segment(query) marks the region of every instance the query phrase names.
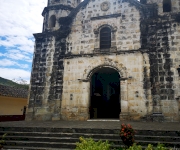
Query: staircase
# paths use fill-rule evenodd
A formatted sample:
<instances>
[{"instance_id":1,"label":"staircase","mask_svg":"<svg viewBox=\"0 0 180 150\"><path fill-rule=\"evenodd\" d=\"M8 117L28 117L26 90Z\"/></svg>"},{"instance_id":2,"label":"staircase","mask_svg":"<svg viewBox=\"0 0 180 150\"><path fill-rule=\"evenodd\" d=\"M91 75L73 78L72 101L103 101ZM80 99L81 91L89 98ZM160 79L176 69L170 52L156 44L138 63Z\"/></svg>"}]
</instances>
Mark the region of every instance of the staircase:
<instances>
[{"instance_id":1,"label":"staircase","mask_svg":"<svg viewBox=\"0 0 180 150\"><path fill-rule=\"evenodd\" d=\"M123 144L119 136L119 130L115 129L99 129L77 128L65 128L37 127L0 127L0 136L7 132L7 135L5 139L6 141L5 142L4 149L22 149L27 150L25 149L32 150L51 150L55 149L68 150L75 149L75 143L79 141L79 137L82 136L86 138L92 137L96 141L101 139L102 141L108 140L109 142L113 142L112 148L117 148L123 145ZM143 146L146 146L151 143L156 145L158 142L164 144L168 147L172 147L180 148L180 132L176 131L158 131L142 130L138 130L135 139L137 143Z\"/></svg>"}]
</instances>

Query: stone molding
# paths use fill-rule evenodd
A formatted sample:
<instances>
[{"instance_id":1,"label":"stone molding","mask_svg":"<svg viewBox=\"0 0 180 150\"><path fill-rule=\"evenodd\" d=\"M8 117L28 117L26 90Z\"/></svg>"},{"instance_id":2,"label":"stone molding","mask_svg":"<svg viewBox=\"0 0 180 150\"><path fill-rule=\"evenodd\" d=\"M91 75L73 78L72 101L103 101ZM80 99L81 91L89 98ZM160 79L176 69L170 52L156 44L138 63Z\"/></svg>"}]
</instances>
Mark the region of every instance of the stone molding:
<instances>
[{"instance_id":1,"label":"stone molding","mask_svg":"<svg viewBox=\"0 0 180 150\"><path fill-rule=\"evenodd\" d=\"M101 16L95 17L91 17L91 20L96 20L105 19L112 18L116 18L121 16L120 12L119 14L114 14Z\"/></svg>"},{"instance_id":2,"label":"stone molding","mask_svg":"<svg viewBox=\"0 0 180 150\"><path fill-rule=\"evenodd\" d=\"M84 80L89 81L90 81L93 74L98 70L102 68L111 68L117 71L119 74L121 78L127 78L127 73L126 69L127 71L126 67L123 66L123 64L119 64L116 62L115 62L108 58L104 58L104 60L103 64L99 65L94 68L89 68L85 70L83 76L84 76Z\"/></svg>"},{"instance_id":3,"label":"stone molding","mask_svg":"<svg viewBox=\"0 0 180 150\"><path fill-rule=\"evenodd\" d=\"M106 49L95 48L93 52L96 53L103 53L112 52L116 52L117 51L117 47L116 46Z\"/></svg>"},{"instance_id":4,"label":"stone molding","mask_svg":"<svg viewBox=\"0 0 180 150\"><path fill-rule=\"evenodd\" d=\"M71 54L61 55L62 58L68 59L82 57L89 57L100 56L104 55L103 56L109 55L107 56L111 55L115 55L113 54L119 55L124 54L139 53L147 53L145 50L145 52L141 50L123 50L111 51L97 51L100 50L101 49L97 49L96 48L97 52L92 53L80 54Z\"/></svg>"},{"instance_id":5,"label":"stone molding","mask_svg":"<svg viewBox=\"0 0 180 150\"><path fill-rule=\"evenodd\" d=\"M59 9L65 10L69 10L70 11L74 9L73 7L68 6L60 4L61 5L56 5L45 7L42 13L42 16L46 15L44 14L50 11L51 10L61 10Z\"/></svg>"},{"instance_id":6,"label":"stone molding","mask_svg":"<svg viewBox=\"0 0 180 150\"><path fill-rule=\"evenodd\" d=\"M99 34L101 29L105 27L109 27L111 30L111 32L116 32L117 30L117 26L113 26L113 25L106 23L108 24L104 24L99 26L95 29L94 30L94 34Z\"/></svg>"}]
</instances>

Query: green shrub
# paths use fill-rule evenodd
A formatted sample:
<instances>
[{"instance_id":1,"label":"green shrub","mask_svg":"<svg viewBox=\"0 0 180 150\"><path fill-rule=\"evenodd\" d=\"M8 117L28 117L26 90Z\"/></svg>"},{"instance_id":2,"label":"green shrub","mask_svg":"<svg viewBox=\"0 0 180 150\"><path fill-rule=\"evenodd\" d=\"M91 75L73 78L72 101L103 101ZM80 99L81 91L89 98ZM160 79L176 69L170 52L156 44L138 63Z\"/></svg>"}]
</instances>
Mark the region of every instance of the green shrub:
<instances>
[{"instance_id":1,"label":"green shrub","mask_svg":"<svg viewBox=\"0 0 180 150\"><path fill-rule=\"evenodd\" d=\"M165 147L163 146L165 145L158 143L157 148L156 146L155 150L169 150Z\"/></svg>"},{"instance_id":2,"label":"green shrub","mask_svg":"<svg viewBox=\"0 0 180 150\"><path fill-rule=\"evenodd\" d=\"M153 146L154 145L148 144L148 147L144 150L153 150L154 149Z\"/></svg>"},{"instance_id":3,"label":"green shrub","mask_svg":"<svg viewBox=\"0 0 180 150\"><path fill-rule=\"evenodd\" d=\"M86 139L82 137L78 138L80 139L80 142L76 143L76 149L74 150L108 150L110 149L110 145L108 141L104 142L103 143L100 139L98 142L95 142L92 138L88 138Z\"/></svg>"},{"instance_id":4,"label":"green shrub","mask_svg":"<svg viewBox=\"0 0 180 150\"><path fill-rule=\"evenodd\" d=\"M146 150L169 150L167 148L163 146L163 144L158 143L157 147L153 147L153 145L149 144L148 145L145 149ZM142 150L142 147L141 146L134 143L132 147L131 145L127 150Z\"/></svg>"},{"instance_id":5,"label":"green shrub","mask_svg":"<svg viewBox=\"0 0 180 150\"><path fill-rule=\"evenodd\" d=\"M165 147L163 146L165 145L158 143L157 147L153 147L153 145L149 144L148 143L148 147L144 150L169 150Z\"/></svg>"},{"instance_id":6,"label":"green shrub","mask_svg":"<svg viewBox=\"0 0 180 150\"><path fill-rule=\"evenodd\" d=\"M2 148L2 146L5 142L5 140L4 139L7 134L7 133L3 135L0 141L0 148Z\"/></svg>"},{"instance_id":7,"label":"green shrub","mask_svg":"<svg viewBox=\"0 0 180 150\"><path fill-rule=\"evenodd\" d=\"M142 149L141 145L138 145L135 143L126 150L142 150Z\"/></svg>"},{"instance_id":8,"label":"green shrub","mask_svg":"<svg viewBox=\"0 0 180 150\"><path fill-rule=\"evenodd\" d=\"M135 131L130 124L125 125L127 124L122 124L121 127L120 132L120 136L124 144L128 147L132 146L135 141L134 139L135 135Z\"/></svg>"}]
</instances>

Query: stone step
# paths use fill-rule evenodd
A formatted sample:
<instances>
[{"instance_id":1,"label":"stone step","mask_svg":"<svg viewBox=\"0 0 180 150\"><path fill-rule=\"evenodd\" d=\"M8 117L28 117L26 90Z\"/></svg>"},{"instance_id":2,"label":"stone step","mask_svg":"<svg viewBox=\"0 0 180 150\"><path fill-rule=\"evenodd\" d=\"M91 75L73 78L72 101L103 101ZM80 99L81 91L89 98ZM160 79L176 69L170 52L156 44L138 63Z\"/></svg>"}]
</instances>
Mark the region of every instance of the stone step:
<instances>
[{"instance_id":1,"label":"stone step","mask_svg":"<svg viewBox=\"0 0 180 150\"><path fill-rule=\"evenodd\" d=\"M146 135L151 136L173 136L177 137L180 136L180 131L163 131L149 130L136 130L136 134L139 135L144 135L148 136Z\"/></svg>"},{"instance_id":2,"label":"stone step","mask_svg":"<svg viewBox=\"0 0 180 150\"><path fill-rule=\"evenodd\" d=\"M7 136L5 139L5 141L32 141L47 142L56 142L71 143L75 143L79 141L79 140L78 138L64 137L44 137L28 136Z\"/></svg>"},{"instance_id":3,"label":"stone step","mask_svg":"<svg viewBox=\"0 0 180 150\"><path fill-rule=\"evenodd\" d=\"M0 132L0 135L4 133L7 133L6 139L7 138L11 136L17 136L23 137L28 136L28 137L32 136L37 137L53 137L55 139L56 137L61 138L59 137L74 138L78 138L82 136L83 137L88 138L92 137L90 138L107 139L120 139L120 136L117 134L96 134L80 133L62 133L46 132L15 132L11 132L7 131L9 132ZM180 136L177 137L173 136L159 136L143 135L135 135L135 139L137 140L141 140L158 141L167 141L171 142L180 141Z\"/></svg>"},{"instance_id":4,"label":"stone step","mask_svg":"<svg viewBox=\"0 0 180 150\"><path fill-rule=\"evenodd\" d=\"M74 143L79 142L79 138L63 137L57 138L59 137L29 137L25 136L25 137L10 136L6 138L5 137L5 141L16 141L14 142L19 141L29 141L34 142L32 141L37 142L35 141L42 142L55 142L59 143L57 142L64 143ZM122 144L122 143L121 139L100 139L103 141L104 141L108 140L110 143L114 143L116 145ZM96 141L100 140L98 137L98 139L93 139Z\"/></svg>"},{"instance_id":5,"label":"stone step","mask_svg":"<svg viewBox=\"0 0 180 150\"><path fill-rule=\"evenodd\" d=\"M119 134L120 130L116 129L101 129L77 128L58 128L44 127L40 128L34 127L27 127L23 128L19 127L0 127L0 132L6 132L10 131L17 132L37 132L44 133L42 132L59 133L82 133L99 134ZM136 130L136 135L143 135L160 136L176 136L176 137L180 136L180 131L162 131L144 130Z\"/></svg>"},{"instance_id":6,"label":"stone step","mask_svg":"<svg viewBox=\"0 0 180 150\"><path fill-rule=\"evenodd\" d=\"M42 142L36 141L5 141L4 147L9 146L14 147L14 149L17 147L27 147L32 148L36 147L49 148L63 148L74 149L76 147L75 143L71 143L55 142L44 142L40 141Z\"/></svg>"},{"instance_id":7,"label":"stone step","mask_svg":"<svg viewBox=\"0 0 180 150\"><path fill-rule=\"evenodd\" d=\"M180 142L180 137L170 136L158 136L144 135L135 135L135 139L137 140L152 141L168 142Z\"/></svg>"},{"instance_id":8,"label":"stone step","mask_svg":"<svg viewBox=\"0 0 180 150\"><path fill-rule=\"evenodd\" d=\"M45 148L41 147L33 147L29 148L31 147L18 146L14 147L15 146L4 146L3 150L12 150L10 149L15 150L74 150L74 147L73 149L65 148L47 148L43 147ZM120 146L115 146L117 147L113 147L110 149L115 150L117 148L118 150Z\"/></svg>"},{"instance_id":9,"label":"stone step","mask_svg":"<svg viewBox=\"0 0 180 150\"><path fill-rule=\"evenodd\" d=\"M71 137L44 137L38 136L40 137L34 136L6 136L5 140L8 141L24 141L28 141L51 142L56 142L71 143L75 143L79 141L79 137L75 138ZM136 136L135 140L138 142L141 142L144 146L144 141L150 141L147 143L163 143L167 145L169 145L169 143L172 143L177 145L180 144L180 137L162 137L156 136L158 137L146 136L141 136L141 138ZM116 145L122 144L120 137L116 138L117 139L107 138L107 137L103 139L101 138L94 138L95 141L97 141L101 139L103 141L107 140L111 143L114 143Z\"/></svg>"},{"instance_id":10,"label":"stone step","mask_svg":"<svg viewBox=\"0 0 180 150\"><path fill-rule=\"evenodd\" d=\"M18 127L0 127L0 136L7 132L6 141L6 146L4 147L11 147L15 149L18 147L25 147L28 149L40 148L41 149L74 149L76 145L74 144L79 141L79 137L83 137L88 138L90 137L97 141L101 139L103 141L107 140L111 143L113 143L112 148L117 148L124 145L120 138L119 134L119 130L115 129L93 129L67 128L48 128L26 127L22 128ZM149 144L152 144L157 145L157 143L161 143L167 146L168 147L180 147L180 132L178 131L159 131L141 130L137 130L135 137L136 142L141 145L145 147Z\"/></svg>"},{"instance_id":11,"label":"stone step","mask_svg":"<svg viewBox=\"0 0 180 150\"><path fill-rule=\"evenodd\" d=\"M40 128L34 127L27 127L23 128L19 127L0 127L0 132L4 131L25 132L53 132L58 133L56 132L67 133L89 133L104 134L118 134L119 132L119 130L115 129L99 129L83 128L49 128L51 127L43 128L45 127Z\"/></svg>"},{"instance_id":12,"label":"stone step","mask_svg":"<svg viewBox=\"0 0 180 150\"><path fill-rule=\"evenodd\" d=\"M138 145L147 146L149 144L153 144L151 145L157 146L158 143L160 143L164 145L166 147L173 148L174 147L179 148L180 146L180 142L178 141L179 142L174 142L160 141L149 141L141 140L143 141L139 140L136 140L136 142Z\"/></svg>"},{"instance_id":13,"label":"stone step","mask_svg":"<svg viewBox=\"0 0 180 150\"><path fill-rule=\"evenodd\" d=\"M41 142L37 141L39 142L35 141L6 141L6 144L5 142L4 148L8 148L9 147L13 149L17 149L19 147L25 148L26 147L28 149L34 149L39 148L43 149L41 148L49 149L53 148L54 149L74 149L76 148L76 144L75 143L71 143L55 142ZM123 146L123 143L119 143L121 144L116 145L118 144L112 144L111 148L114 149L114 148L118 148ZM95 141L97 141L96 139Z\"/></svg>"},{"instance_id":14,"label":"stone step","mask_svg":"<svg viewBox=\"0 0 180 150\"><path fill-rule=\"evenodd\" d=\"M7 133L7 136L5 137L10 136L33 136L48 137L69 137L78 138L82 136L86 138L90 138L90 137L94 138L98 138L107 139L105 138L116 139L121 137L117 134L98 134L92 133L94 134L86 133L62 133L46 132L41 132L43 133L39 132L16 132L6 131L4 132L0 132L0 135L4 135L2 134Z\"/></svg>"},{"instance_id":15,"label":"stone step","mask_svg":"<svg viewBox=\"0 0 180 150\"><path fill-rule=\"evenodd\" d=\"M42 141L14 141L8 140L7 142L6 140L5 147L6 147L10 146L16 148L17 146L22 147L27 147L32 148L37 147L54 148L67 148L74 149L76 146L77 145L73 142L72 144L71 141L63 142L53 142L49 141L51 142L46 141L48 142ZM144 147L145 147L149 144L152 144L156 146L158 142L159 143L163 144L167 147L176 147L176 148L180 147L180 143L178 142L169 142L153 141L144 141L136 140L136 143ZM123 144L121 140L115 140L107 139L111 144L112 142L112 148L117 148L121 146L121 148ZM93 140L97 141L100 139L95 139ZM101 140L104 141L106 140ZM76 142L78 142L77 140Z\"/></svg>"},{"instance_id":16,"label":"stone step","mask_svg":"<svg viewBox=\"0 0 180 150\"><path fill-rule=\"evenodd\" d=\"M3 150L12 150L10 149L15 150L73 150L75 149L63 148L52 148L38 147L33 147L29 148L31 147L18 146L14 147L15 146L5 146L4 145Z\"/></svg>"}]
</instances>

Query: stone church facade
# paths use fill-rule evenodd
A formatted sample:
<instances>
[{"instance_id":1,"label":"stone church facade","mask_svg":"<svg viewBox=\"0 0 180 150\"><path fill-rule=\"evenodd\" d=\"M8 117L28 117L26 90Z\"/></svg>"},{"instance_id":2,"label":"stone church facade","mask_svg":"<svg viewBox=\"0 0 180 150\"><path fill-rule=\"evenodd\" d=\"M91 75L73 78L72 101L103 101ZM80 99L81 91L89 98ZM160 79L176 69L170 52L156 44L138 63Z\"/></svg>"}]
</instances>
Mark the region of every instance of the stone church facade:
<instances>
[{"instance_id":1,"label":"stone church facade","mask_svg":"<svg viewBox=\"0 0 180 150\"><path fill-rule=\"evenodd\" d=\"M86 120L91 119L114 118L122 120L142 120L146 119L158 121L180 121L180 46L180 0L141 0L140 2L136 0L85 0L81 2L78 0L48 0L48 5L44 9L42 13L44 20L42 33L34 34L35 40L35 46L31 77L28 109L25 120Z\"/></svg>"}]
</instances>

